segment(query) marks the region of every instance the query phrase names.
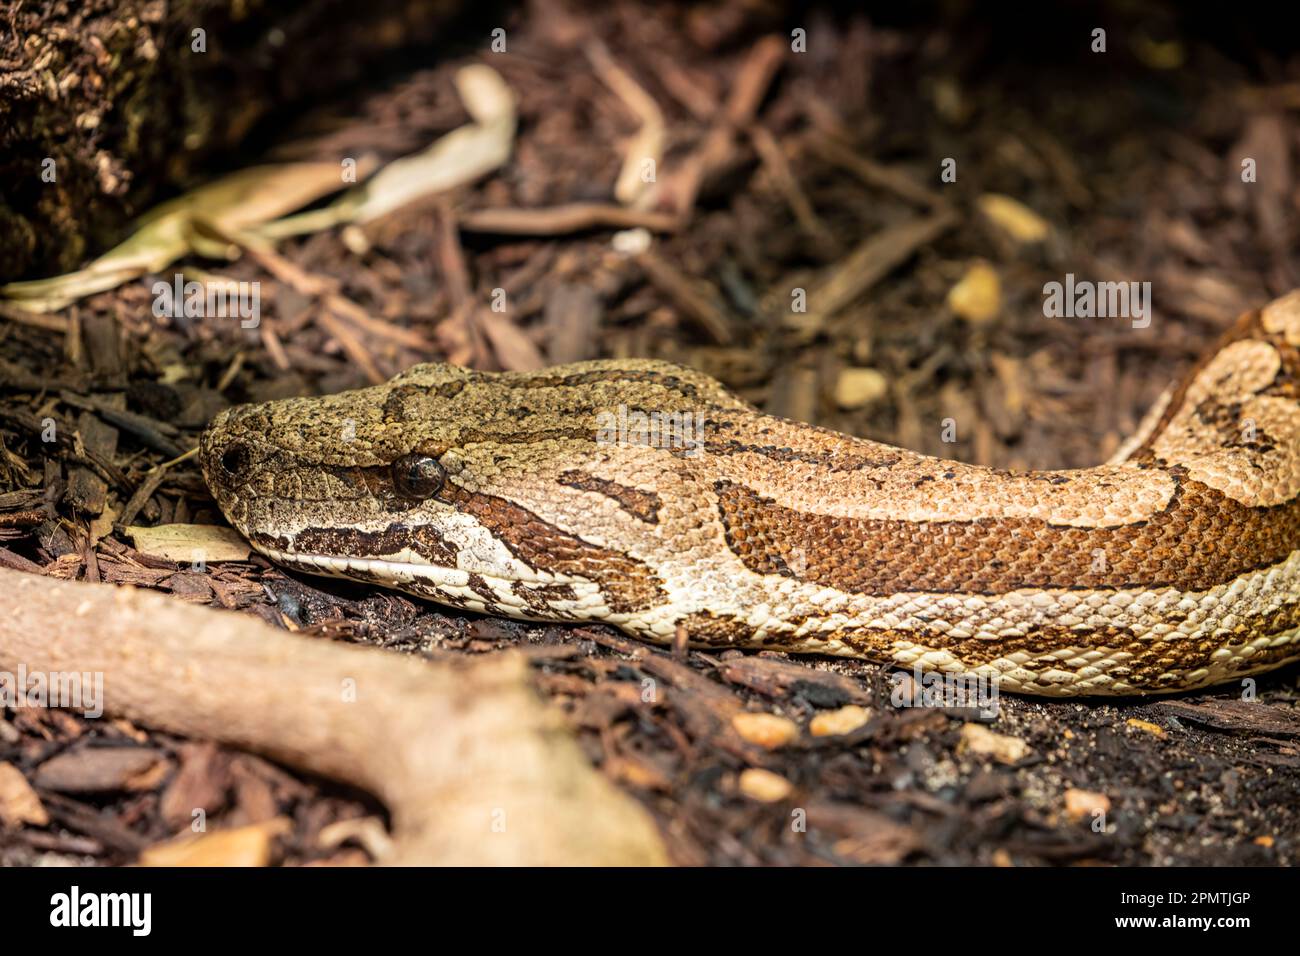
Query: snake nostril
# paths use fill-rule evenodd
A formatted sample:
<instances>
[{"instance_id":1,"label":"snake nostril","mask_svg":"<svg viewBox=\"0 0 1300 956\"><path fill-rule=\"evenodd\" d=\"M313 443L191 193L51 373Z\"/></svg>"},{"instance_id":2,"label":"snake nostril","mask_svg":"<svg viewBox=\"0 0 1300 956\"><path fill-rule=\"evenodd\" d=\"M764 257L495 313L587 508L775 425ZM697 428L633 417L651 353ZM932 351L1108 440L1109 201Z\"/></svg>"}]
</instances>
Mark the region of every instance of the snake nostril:
<instances>
[{"instance_id":1,"label":"snake nostril","mask_svg":"<svg viewBox=\"0 0 1300 956\"><path fill-rule=\"evenodd\" d=\"M236 477L247 468L250 462L250 455L246 445L236 443L227 448L221 455L220 462L223 469L232 477Z\"/></svg>"}]
</instances>

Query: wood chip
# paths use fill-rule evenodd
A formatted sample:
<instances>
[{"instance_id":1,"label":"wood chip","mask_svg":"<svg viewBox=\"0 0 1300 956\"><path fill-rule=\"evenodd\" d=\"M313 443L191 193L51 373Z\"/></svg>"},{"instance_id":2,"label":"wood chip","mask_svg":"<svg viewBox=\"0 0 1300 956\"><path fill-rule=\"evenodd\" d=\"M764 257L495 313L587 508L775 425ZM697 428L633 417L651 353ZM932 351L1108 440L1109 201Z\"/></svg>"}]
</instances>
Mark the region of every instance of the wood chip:
<instances>
[{"instance_id":1,"label":"wood chip","mask_svg":"<svg viewBox=\"0 0 1300 956\"><path fill-rule=\"evenodd\" d=\"M730 319L719 303L716 293L704 283L687 276L674 265L651 251L647 251L634 258L651 284L666 295L686 314L697 321L717 345L729 345L734 337Z\"/></svg>"},{"instance_id":2,"label":"wood chip","mask_svg":"<svg viewBox=\"0 0 1300 956\"><path fill-rule=\"evenodd\" d=\"M38 787L59 792L76 793L88 793L149 790L155 788L160 781L157 771L160 763L165 770L170 764L160 751L142 747L80 747L57 755L38 766L33 780Z\"/></svg>"},{"instance_id":3,"label":"wood chip","mask_svg":"<svg viewBox=\"0 0 1300 956\"><path fill-rule=\"evenodd\" d=\"M922 846L920 835L910 827L899 823L882 813L846 803L826 801L810 803L806 809L809 834L833 839L832 848L837 855L849 861L865 865L891 865L899 862Z\"/></svg>"},{"instance_id":4,"label":"wood chip","mask_svg":"<svg viewBox=\"0 0 1300 956\"><path fill-rule=\"evenodd\" d=\"M77 510L94 515L100 514L104 508L108 484L89 469L81 466L72 469L68 484L68 499ZM82 443L88 452L108 460L112 459L117 447L118 430L103 421L91 411L83 411L78 420L78 431Z\"/></svg>"},{"instance_id":5,"label":"wood chip","mask_svg":"<svg viewBox=\"0 0 1300 956\"><path fill-rule=\"evenodd\" d=\"M502 368L509 371L530 371L542 368L546 363L540 351L528 336L507 315L480 308L474 314L476 324L484 333L491 344L494 353Z\"/></svg>"},{"instance_id":6,"label":"wood chip","mask_svg":"<svg viewBox=\"0 0 1300 956\"><path fill-rule=\"evenodd\" d=\"M745 656L721 662L718 667L718 674L727 682L745 687L769 697L783 699L797 695L817 707L837 707L850 702L864 704L871 701L870 691L857 680L833 672L814 669L805 664L754 656Z\"/></svg>"},{"instance_id":7,"label":"wood chip","mask_svg":"<svg viewBox=\"0 0 1300 956\"><path fill-rule=\"evenodd\" d=\"M268 821L235 829L218 831L197 836L186 836L150 846L141 853L138 862L143 866L264 867L272 861L275 839L292 831L292 822L283 816Z\"/></svg>"},{"instance_id":8,"label":"wood chip","mask_svg":"<svg viewBox=\"0 0 1300 956\"><path fill-rule=\"evenodd\" d=\"M225 793L229 783L228 763L222 751L211 742L185 744L179 752L180 768L160 797L160 810L164 820L174 831L189 826L195 818L195 811L201 811L208 817L225 806Z\"/></svg>"},{"instance_id":9,"label":"wood chip","mask_svg":"<svg viewBox=\"0 0 1300 956\"><path fill-rule=\"evenodd\" d=\"M590 285L564 282L559 282L552 287L547 296L544 313L544 324L546 328L547 356L551 364L566 364L594 357L596 341L603 304Z\"/></svg>"},{"instance_id":10,"label":"wood chip","mask_svg":"<svg viewBox=\"0 0 1300 956\"><path fill-rule=\"evenodd\" d=\"M1167 731L1159 725L1143 720L1135 718L1130 718L1125 722L1129 726L1162 739L1168 738Z\"/></svg>"},{"instance_id":11,"label":"wood chip","mask_svg":"<svg viewBox=\"0 0 1300 956\"><path fill-rule=\"evenodd\" d=\"M827 320L862 296L883 278L955 224L956 216L947 210L927 217L910 219L881 231L862 243L839 262L828 268L809 289L808 309Z\"/></svg>"},{"instance_id":12,"label":"wood chip","mask_svg":"<svg viewBox=\"0 0 1300 956\"><path fill-rule=\"evenodd\" d=\"M1048 222L1024 204L1008 196L989 193L980 196L977 201L978 208L1001 232L1018 244L1032 244L1044 241L1051 233L1051 228Z\"/></svg>"},{"instance_id":13,"label":"wood chip","mask_svg":"<svg viewBox=\"0 0 1300 956\"><path fill-rule=\"evenodd\" d=\"M493 208L462 212L456 222L463 231L509 235L552 236L600 228L627 229L637 228L663 233L676 231L680 225L679 218L670 214L597 203L573 203L543 208Z\"/></svg>"},{"instance_id":14,"label":"wood chip","mask_svg":"<svg viewBox=\"0 0 1300 956\"><path fill-rule=\"evenodd\" d=\"M10 763L0 761L0 822L7 826L19 826L28 824L40 827L46 826L49 822L49 817L37 794L28 783L24 775Z\"/></svg>"},{"instance_id":15,"label":"wood chip","mask_svg":"<svg viewBox=\"0 0 1300 956\"><path fill-rule=\"evenodd\" d=\"M1151 705L1151 709L1161 714L1196 723L1221 731L1240 732L1287 738L1300 737L1300 716L1293 709L1263 704L1256 701L1228 699L1195 703L1191 701L1165 701Z\"/></svg>"}]
</instances>

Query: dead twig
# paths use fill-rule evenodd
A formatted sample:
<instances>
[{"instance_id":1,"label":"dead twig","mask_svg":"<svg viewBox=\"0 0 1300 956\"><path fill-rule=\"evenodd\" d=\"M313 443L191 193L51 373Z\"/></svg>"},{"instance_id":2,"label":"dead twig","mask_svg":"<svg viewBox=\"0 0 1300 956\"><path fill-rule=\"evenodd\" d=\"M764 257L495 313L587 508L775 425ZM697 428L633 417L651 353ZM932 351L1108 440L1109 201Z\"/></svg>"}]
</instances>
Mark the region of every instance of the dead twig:
<instances>
[{"instance_id":1,"label":"dead twig","mask_svg":"<svg viewBox=\"0 0 1300 956\"><path fill-rule=\"evenodd\" d=\"M807 138L807 145L817 156L853 174L870 186L891 192L903 199L927 209L938 210L947 208L948 203L941 195L923 186L901 171L875 162L855 152L846 145L830 135L814 135Z\"/></svg>"},{"instance_id":2,"label":"dead twig","mask_svg":"<svg viewBox=\"0 0 1300 956\"><path fill-rule=\"evenodd\" d=\"M680 224L677 217L669 214L598 203L574 203L551 207L531 209L523 208L508 208L486 209L461 213L458 222L460 228L467 231L516 235L549 236L602 228L644 228L654 232L667 233L676 231Z\"/></svg>"},{"instance_id":3,"label":"dead twig","mask_svg":"<svg viewBox=\"0 0 1300 956\"><path fill-rule=\"evenodd\" d=\"M735 139L737 132L751 124L788 50L784 39L778 36L768 36L756 42L739 69L730 95L723 110L701 143L664 186L664 195L668 196L679 216L687 217L693 209L698 195L706 181L732 165L736 158Z\"/></svg>"},{"instance_id":4,"label":"dead twig","mask_svg":"<svg viewBox=\"0 0 1300 956\"><path fill-rule=\"evenodd\" d=\"M585 53L599 77L640 121L640 127L627 146L622 167L614 189L615 199L627 206L647 205L654 200L654 172L662 160L665 137L665 125L662 113L655 101L628 72L618 65L602 42L594 40L585 47ZM647 163L651 172L649 178L645 175Z\"/></svg>"},{"instance_id":5,"label":"dead twig","mask_svg":"<svg viewBox=\"0 0 1300 956\"><path fill-rule=\"evenodd\" d=\"M685 313L697 321L714 342L720 345L729 345L735 338L729 318L712 297L700 290L697 283L669 262L649 250L637 255L634 260L642 269L650 283L666 295Z\"/></svg>"},{"instance_id":6,"label":"dead twig","mask_svg":"<svg viewBox=\"0 0 1300 956\"><path fill-rule=\"evenodd\" d=\"M821 316L822 320L828 319L860 297L894 269L955 224L956 216L949 209L931 216L911 219L883 230L862 243L839 262L828 268L809 290L808 299L810 310Z\"/></svg>"},{"instance_id":7,"label":"dead twig","mask_svg":"<svg viewBox=\"0 0 1300 956\"><path fill-rule=\"evenodd\" d=\"M793 172L783 149L771 132L760 124L755 124L749 128L749 137L765 167L806 235L823 249L832 254L839 250L839 244L817 215Z\"/></svg>"}]
</instances>

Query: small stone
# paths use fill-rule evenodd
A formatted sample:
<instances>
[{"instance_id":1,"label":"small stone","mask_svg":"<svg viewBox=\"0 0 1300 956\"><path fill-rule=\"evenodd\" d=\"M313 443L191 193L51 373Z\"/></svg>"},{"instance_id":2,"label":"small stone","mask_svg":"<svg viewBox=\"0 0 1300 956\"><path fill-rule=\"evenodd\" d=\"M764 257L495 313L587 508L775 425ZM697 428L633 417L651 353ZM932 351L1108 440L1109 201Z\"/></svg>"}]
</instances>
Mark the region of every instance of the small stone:
<instances>
[{"instance_id":1,"label":"small stone","mask_svg":"<svg viewBox=\"0 0 1300 956\"><path fill-rule=\"evenodd\" d=\"M977 201L980 211L999 229L1017 243L1030 244L1041 242L1050 235L1051 228L1047 221L1023 204L1011 197L999 194L988 193L980 196Z\"/></svg>"},{"instance_id":2,"label":"small stone","mask_svg":"<svg viewBox=\"0 0 1300 956\"><path fill-rule=\"evenodd\" d=\"M611 238L611 246L616 252L626 256L638 255L649 250L653 241L652 235L647 229L640 227L616 232Z\"/></svg>"},{"instance_id":3,"label":"small stone","mask_svg":"<svg viewBox=\"0 0 1300 956\"><path fill-rule=\"evenodd\" d=\"M786 799L794 788L789 781L777 774L760 768L748 768L741 773L739 779L739 790L750 799L765 803L774 803Z\"/></svg>"},{"instance_id":4,"label":"small stone","mask_svg":"<svg viewBox=\"0 0 1300 956\"><path fill-rule=\"evenodd\" d=\"M1072 788L1066 791L1064 797L1066 815L1072 820L1077 822L1093 818L1099 810L1103 814L1109 812L1111 805L1109 798L1104 794Z\"/></svg>"},{"instance_id":5,"label":"small stone","mask_svg":"<svg viewBox=\"0 0 1300 956\"><path fill-rule=\"evenodd\" d=\"M967 270L965 274L950 290L947 297L947 304L957 316L975 324L983 324L996 317L1001 307L1001 289L999 275L987 262L977 261Z\"/></svg>"},{"instance_id":6,"label":"small stone","mask_svg":"<svg viewBox=\"0 0 1300 956\"><path fill-rule=\"evenodd\" d=\"M1274 845L1274 837L1270 835L1262 835L1255 838L1252 842L1256 845L1265 848L1272 848Z\"/></svg>"},{"instance_id":7,"label":"small stone","mask_svg":"<svg viewBox=\"0 0 1300 956\"><path fill-rule=\"evenodd\" d=\"M1165 739L1168 735L1166 730L1161 726L1148 721L1135 718L1130 718L1126 721L1127 725L1155 736L1160 739Z\"/></svg>"},{"instance_id":8,"label":"small stone","mask_svg":"<svg viewBox=\"0 0 1300 956\"><path fill-rule=\"evenodd\" d=\"M797 724L787 718L775 714L751 712L742 712L734 715L731 722L734 729L746 742L757 745L769 750L774 750L787 744L799 736L799 729Z\"/></svg>"},{"instance_id":9,"label":"small stone","mask_svg":"<svg viewBox=\"0 0 1300 956\"><path fill-rule=\"evenodd\" d=\"M873 368L845 368L839 374L834 389L834 399L837 405L844 409L855 409L864 407L878 401L888 393L888 380L881 372Z\"/></svg>"},{"instance_id":10,"label":"small stone","mask_svg":"<svg viewBox=\"0 0 1300 956\"><path fill-rule=\"evenodd\" d=\"M371 243L363 229L353 224L344 227L340 234L340 238L347 249L355 255L363 256L371 251Z\"/></svg>"},{"instance_id":11,"label":"small stone","mask_svg":"<svg viewBox=\"0 0 1300 956\"><path fill-rule=\"evenodd\" d=\"M810 722L809 729L812 735L818 737L849 734L867 723L870 717L870 710L857 705L847 705L835 710L821 713L814 716Z\"/></svg>"},{"instance_id":12,"label":"small stone","mask_svg":"<svg viewBox=\"0 0 1300 956\"><path fill-rule=\"evenodd\" d=\"M1027 743L1019 738L995 733L978 723L965 723L962 728L958 752L966 751L991 756L1003 764L1015 764L1030 753L1031 749Z\"/></svg>"}]
</instances>

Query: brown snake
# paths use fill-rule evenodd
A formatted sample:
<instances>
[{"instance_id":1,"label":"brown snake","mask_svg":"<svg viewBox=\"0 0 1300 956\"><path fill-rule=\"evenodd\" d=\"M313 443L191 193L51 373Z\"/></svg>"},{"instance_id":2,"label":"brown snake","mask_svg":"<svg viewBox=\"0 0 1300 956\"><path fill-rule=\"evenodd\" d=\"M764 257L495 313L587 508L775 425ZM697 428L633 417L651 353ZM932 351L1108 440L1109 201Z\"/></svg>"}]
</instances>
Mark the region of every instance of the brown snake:
<instances>
[{"instance_id":1,"label":"brown snake","mask_svg":"<svg viewBox=\"0 0 1300 956\"><path fill-rule=\"evenodd\" d=\"M208 482L225 515L261 552L287 566L399 588L452 606L534 620L607 622L653 642L671 641L680 628L698 646L760 648L839 655L994 678L1006 690L1055 696L1156 693L1195 688L1271 669L1300 657L1300 291L1244 317L1160 402L1115 460L1091 469L1014 473L943 460L759 413L702 373L653 360L602 360L526 373L487 373L434 364L417 366L380 386L329 396L238 407L219 414L202 438L201 461Z\"/></svg>"}]
</instances>

